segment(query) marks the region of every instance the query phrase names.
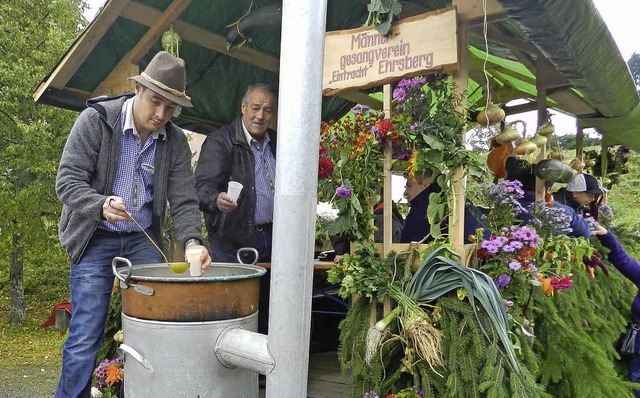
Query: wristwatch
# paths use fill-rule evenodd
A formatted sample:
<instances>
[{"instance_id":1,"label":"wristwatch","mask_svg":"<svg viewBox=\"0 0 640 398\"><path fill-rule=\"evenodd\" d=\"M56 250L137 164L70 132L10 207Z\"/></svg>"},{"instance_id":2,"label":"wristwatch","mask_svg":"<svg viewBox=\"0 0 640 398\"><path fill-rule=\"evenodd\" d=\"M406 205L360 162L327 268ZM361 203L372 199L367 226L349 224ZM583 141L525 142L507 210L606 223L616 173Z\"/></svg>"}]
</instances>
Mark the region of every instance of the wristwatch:
<instances>
[{"instance_id":1,"label":"wristwatch","mask_svg":"<svg viewBox=\"0 0 640 398\"><path fill-rule=\"evenodd\" d=\"M186 250L189 245L194 243L198 245L202 245L202 243L199 239L191 238L186 241L184 246L186 252Z\"/></svg>"}]
</instances>

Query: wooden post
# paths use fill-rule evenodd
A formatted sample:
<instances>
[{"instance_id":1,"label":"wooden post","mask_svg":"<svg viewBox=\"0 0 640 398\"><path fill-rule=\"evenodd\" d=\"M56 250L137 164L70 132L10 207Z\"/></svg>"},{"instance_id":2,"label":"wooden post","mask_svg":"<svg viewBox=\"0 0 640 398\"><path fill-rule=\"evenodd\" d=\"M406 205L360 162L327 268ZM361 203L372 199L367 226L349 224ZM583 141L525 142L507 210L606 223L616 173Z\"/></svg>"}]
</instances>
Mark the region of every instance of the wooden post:
<instances>
[{"instance_id":1,"label":"wooden post","mask_svg":"<svg viewBox=\"0 0 640 398\"><path fill-rule=\"evenodd\" d=\"M449 233L451 242L453 247L456 252L462 254L464 251L464 218L465 204L466 172L463 167L459 166L452 172L451 182L452 198L450 204L454 212L449 216ZM468 76L468 21L458 23L458 70L453 73L453 81L455 86L454 96L459 96L461 99L457 107L458 112L466 113L466 99L465 92L467 88ZM465 132L463 131L462 142L465 142Z\"/></svg>"},{"instance_id":2,"label":"wooden post","mask_svg":"<svg viewBox=\"0 0 640 398\"><path fill-rule=\"evenodd\" d=\"M546 123L548 117L546 105L547 89L539 87L537 89L537 125L536 132L537 134L537 129L545 123ZM536 181L535 200L544 200L546 192L545 182L537 177ZM537 162L546 158L546 144L545 146L540 147L540 151L538 155Z\"/></svg>"},{"instance_id":3,"label":"wooden post","mask_svg":"<svg viewBox=\"0 0 640 398\"><path fill-rule=\"evenodd\" d=\"M383 192L382 199L384 204L383 215L383 255L386 257L391 250L392 240L392 193L391 195L392 185L391 166L392 148L385 146L383 151L384 157L383 175L384 179ZM390 83L383 86L383 110L385 118L389 119L391 116L391 109L392 91Z\"/></svg>"}]
</instances>

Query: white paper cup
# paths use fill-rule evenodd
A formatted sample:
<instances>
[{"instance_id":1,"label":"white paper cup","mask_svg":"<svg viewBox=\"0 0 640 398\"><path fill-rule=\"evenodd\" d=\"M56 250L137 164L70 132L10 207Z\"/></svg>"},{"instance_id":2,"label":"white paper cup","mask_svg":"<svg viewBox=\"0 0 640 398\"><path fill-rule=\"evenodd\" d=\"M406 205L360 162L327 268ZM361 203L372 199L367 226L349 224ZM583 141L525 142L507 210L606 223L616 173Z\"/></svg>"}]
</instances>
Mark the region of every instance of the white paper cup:
<instances>
[{"instance_id":1,"label":"white paper cup","mask_svg":"<svg viewBox=\"0 0 640 398\"><path fill-rule=\"evenodd\" d=\"M202 276L202 264L200 258L203 252L202 248L192 248L186 250L186 256L187 260L190 264L190 276Z\"/></svg>"},{"instance_id":2,"label":"white paper cup","mask_svg":"<svg viewBox=\"0 0 640 398\"><path fill-rule=\"evenodd\" d=\"M233 199L234 203L236 202L243 187L244 186L240 183L236 181L231 181L228 183L228 187L227 194Z\"/></svg>"}]
</instances>

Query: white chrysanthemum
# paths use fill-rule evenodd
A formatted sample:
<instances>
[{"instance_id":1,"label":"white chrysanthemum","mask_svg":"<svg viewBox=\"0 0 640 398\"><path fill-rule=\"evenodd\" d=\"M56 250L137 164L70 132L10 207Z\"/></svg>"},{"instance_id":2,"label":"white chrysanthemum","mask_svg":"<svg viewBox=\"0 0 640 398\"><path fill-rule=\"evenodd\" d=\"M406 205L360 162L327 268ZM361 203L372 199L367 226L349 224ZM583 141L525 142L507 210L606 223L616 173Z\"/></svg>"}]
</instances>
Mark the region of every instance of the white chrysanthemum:
<instances>
[{"instance_id":1,"label":"white chrysanthemum","mask_svg":"<svg viewBox=\"0 0 640 398\"><path fill-rule=\"evenodd\" d=\"M317 205L317 216L326 221L334 221L338 218L339 210L332 207L331 203L325 202L319 202Z\"/></svg>"},{"instance_id":2,"label":"white chrysanthemum","mask_svg":"<svg viewBox=\"0 0 640 398\"><path fill-rule=\"evenodd\" d=\"M91 390L91 398L102 398L103 394L98 388L94 387L92 387Z\"/></svg>"}]
</instances>

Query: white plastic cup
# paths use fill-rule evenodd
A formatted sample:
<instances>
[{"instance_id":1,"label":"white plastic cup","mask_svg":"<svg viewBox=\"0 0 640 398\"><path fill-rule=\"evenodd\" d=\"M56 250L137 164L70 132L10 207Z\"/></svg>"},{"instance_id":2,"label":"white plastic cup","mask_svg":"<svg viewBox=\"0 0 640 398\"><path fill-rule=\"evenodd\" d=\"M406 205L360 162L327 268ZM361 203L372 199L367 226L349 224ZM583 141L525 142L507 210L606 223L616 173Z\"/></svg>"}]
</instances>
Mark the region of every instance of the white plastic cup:
<instances>
[{"instance_id":1,"label":"white plastic cup","mask_svg":"<svg viewBox=\"0 0 640 398\"><path fill-rule=\"evenodd\" d=\"M243 187L244 186L240 183L236 181L229 181L228 186L227 194L231 197L234 203L236 202Z\"/></svg>"},{"instance_id":2,"label":"white plastic cup","mask_svg":"<svg viewBox=\"0 0 640 398\"><path fill-rule=\"evenodd\" d=\"M202 264L200 258L203 252L203 248L191 248L186 250L186 256L187 260L190 264L190 276L202 276Z\"/></svg>"}]
</instances>

